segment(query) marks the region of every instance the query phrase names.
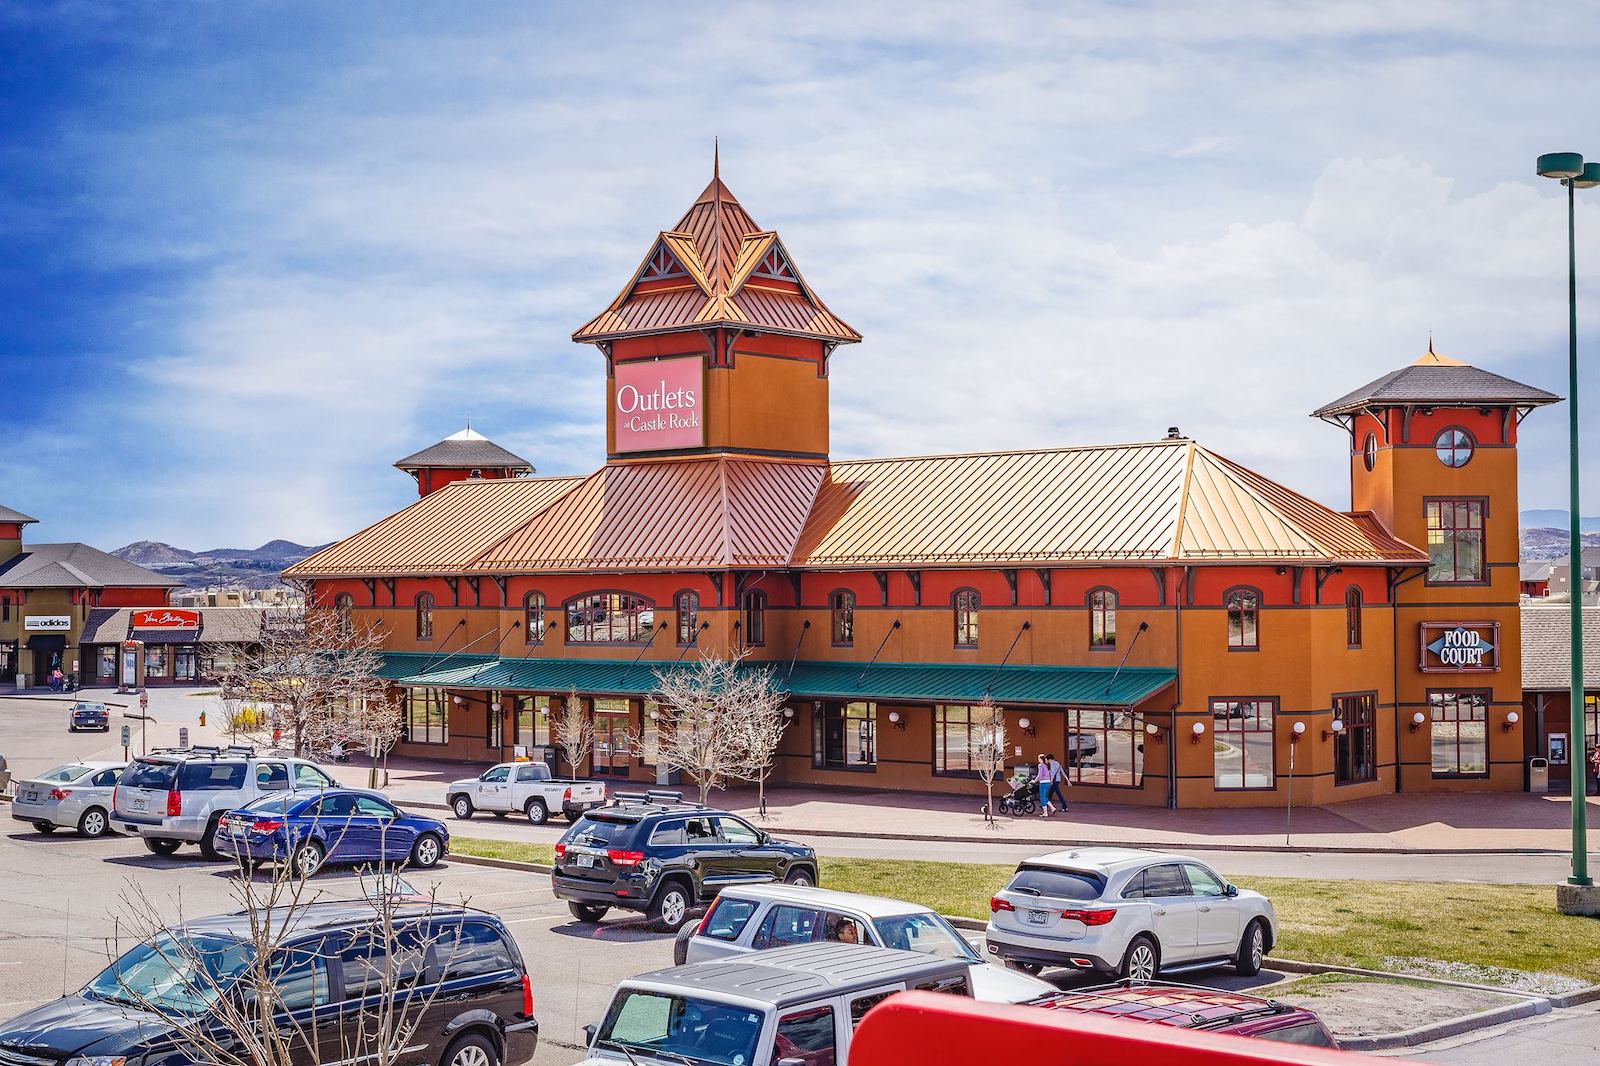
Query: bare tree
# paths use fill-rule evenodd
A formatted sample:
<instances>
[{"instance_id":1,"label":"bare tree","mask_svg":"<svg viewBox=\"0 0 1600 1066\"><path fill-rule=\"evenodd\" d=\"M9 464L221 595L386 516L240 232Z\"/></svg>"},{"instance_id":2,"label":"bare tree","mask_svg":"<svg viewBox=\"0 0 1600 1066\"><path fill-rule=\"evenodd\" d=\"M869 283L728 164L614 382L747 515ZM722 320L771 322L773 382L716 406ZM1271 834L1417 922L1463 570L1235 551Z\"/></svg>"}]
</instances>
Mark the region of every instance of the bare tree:
<instances>
[{"instance_id":1,"label":"bare tree","mask_svg":"<svg viewBox=\"0 0 1600 1066\"><path fill-rule=\"evenodd\" d=\"M595 738L594 721L583 701L573 689L564 700L560 717L551 723L551 738L554 746L560 750L567 763L573 780L577 780L578 768L593 749Z\"/></svg>"},{"instance_id":2,"label":"bare tree","mask_svg":"<svg viewBox=\"0 0 1600 1066\"><path fill-rule=\"evenodd\" d=\"M374 739L387 748L399 735L399 715L390 698L390 684L379 676L385 634L375 625L357 625L348 615L328 606L318 606L308 594L308 607L274 607L261 610L256 638L247 651L233 657L224 668L219 682L228 730L262 744L285 744L297 755L330 756L344 729L345 744L371 748ZM393 727L382 726L377 719L386 709L394 714Z\"/></svg>"},{"instance_id":3,"label":"bare tree","mask_svg":"<svg viewBox=\"0 0 1600 1066\"><path fill-rule=\"evenodd\" d=\"M1003 777L1008 750L1004 712L986 696L982 703L973 707L970 725L972 763L986 788L987 800L984 812L990 827L998 826L994 814L994 784Z\"/></svg>"},{"instance_id":4,"label":"bare tree","mask_svg":"<svg viewBox=\"0 0 1600 1066\"><path fill-rule=\"evenodd\" d=\"M730 778L765 782L782 732L782 706L787 695L777 687L771 668L752 668L744 665L744 652L725 657L702 653L692 665L656 669L657 699L664 709L657 751L658 765L683 774L696 784L703 805L712 788L721 786Z\"/></svg>"},{"instance_id":5,"label":"bare tree","mask_svg":"<svg viewBox=\"0 0 1600 1066\"><path fill-rule=\"evenodd\" d=\"M306 724L303 736L306 751L341 762L364 755L369 761L368 787L379 788L379 763L405 733L399 697L386 687L379 687L362 695L351 694L343 706L330 706L328 713L313 716Z\"/></svg>"}]
</instances>

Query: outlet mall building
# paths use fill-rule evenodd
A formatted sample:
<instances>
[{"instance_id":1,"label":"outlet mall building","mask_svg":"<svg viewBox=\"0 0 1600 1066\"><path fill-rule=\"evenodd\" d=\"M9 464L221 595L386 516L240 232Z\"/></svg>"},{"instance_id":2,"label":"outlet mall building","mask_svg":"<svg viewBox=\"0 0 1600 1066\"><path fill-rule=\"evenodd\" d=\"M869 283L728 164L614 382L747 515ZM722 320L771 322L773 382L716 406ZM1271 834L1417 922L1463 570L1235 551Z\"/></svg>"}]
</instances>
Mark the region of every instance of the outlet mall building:
<instances>
[{"instance_id":1,"label":"outlet mall building","mask_svg":"<svg viewBox=\"0 0 1600 1066\"><path fill-rule=\"evenodd\" d=\"M1049 751L1068 761L1079 800L1192 807L1283 804L1293 765L1294 802L1321 804L1394 792L1522 789L1525 763L1519 616L1517 438L1522 418L1558 397L1432 352L1315 410L1350 467L1352 509L1337 512L1177 434L1147 443L863 460L829 459L829 368L836 351L861 339L807 284L778 234L761 228L716 176L672 229L659 233L615 300L573 336L599 349L605 372L607 462L587 477L523 477L527 462L471 434L429 448L418 502L303 561L288 573L313 582L316 603L387 631L386 674L404 691L407 732L400 754L485 762L549 744L549 723L573 692L597 718L596 754L580 772L654 781L655 670L694 655L739 649L773 669L793 711L774 780L835 786L973 792L974 721L985 696L1004 709L1017 765Z\"/></svg>"}]
</instances>

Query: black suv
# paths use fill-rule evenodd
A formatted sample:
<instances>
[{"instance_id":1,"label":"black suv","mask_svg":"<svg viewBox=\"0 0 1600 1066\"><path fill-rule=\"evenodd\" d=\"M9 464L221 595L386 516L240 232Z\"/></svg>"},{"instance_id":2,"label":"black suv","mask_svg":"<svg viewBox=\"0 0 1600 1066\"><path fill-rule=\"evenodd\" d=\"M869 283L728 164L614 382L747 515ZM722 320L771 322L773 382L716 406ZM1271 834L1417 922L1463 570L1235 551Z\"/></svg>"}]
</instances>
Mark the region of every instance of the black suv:
<instances>
[{"instance_id":1,"label":"black suv","mask_svg":"<svg viewBox=\"0 0 1600 1066\"><path fill-rule=\"evenodd\" d=\"M380 935L381 915L371 903L329 902L306 905L268 922L285 921L268 962L282 1010L273 1024L288 1037L292 1060L307 1066L352 1055L351 1040L373 1037L372 1025L386 984L396 1028L415 1022L397 1066L515 1066L533 1058L538 1035L529 976L515 943L498 916L469 908L410 902L390 909L392 932ZM59 998L0 1025L0 1064L112 1063L154 1061L173 1066L191 1063L199 1045L183 1050L193 1026L208 1025L222 1042L230 1038L215 1006L221 996L238 997L233 1018L251 1016L248 982L252 916L243 911L185 923L131 949L77 993Z\"/></svg>"},{"instance_id":2,"label":"black suv","mask_svg":"<svg viewBox=\"0 0 1600 1066\"><path fill-rule=\"evenodd\" d=\"M817 884L816 852L808 846L775 839L732 813L683 802L681 793L652 791L645 793L614 793L609 805L590 810L565 832L555 847L554 895L567 900L575 918L596 923L613 907L644 912L663 930L676 932L696 904L708 902L726 885L780 881L800 885Z\"/></svg>"}]
</instances>

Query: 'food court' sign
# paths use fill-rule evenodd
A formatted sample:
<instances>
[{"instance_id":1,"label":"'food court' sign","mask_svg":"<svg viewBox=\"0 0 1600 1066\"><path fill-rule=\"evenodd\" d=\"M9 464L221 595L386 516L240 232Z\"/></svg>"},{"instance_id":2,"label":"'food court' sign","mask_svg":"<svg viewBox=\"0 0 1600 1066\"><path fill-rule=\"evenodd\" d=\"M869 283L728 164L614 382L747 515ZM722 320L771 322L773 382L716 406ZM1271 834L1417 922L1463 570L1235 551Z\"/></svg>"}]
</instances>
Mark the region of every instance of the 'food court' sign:
<instances>
[{"instance_id":1,"label":"'food court' sign","mask_svg":"<svg viewBox=\"0 0 1600 1066\"><path fill-rule=\"evenodd\" d=\"M702 361L699 355L651 361L618 362L614 370L614 389L615 451L631 452L698 447L704 444Z\"/></svg>"},{"instance_id":2,"label":"'food court' sign","mask_svg":"<svg viewBox=\"0 0 1600 1066\"><path fill-rule=\"evenodd\" d=\"M1499 623L1422 622L1420 626L1421 661L1420 668L1423 672L1492 672L1500 669Z\"/></svg>"}]
</instances>

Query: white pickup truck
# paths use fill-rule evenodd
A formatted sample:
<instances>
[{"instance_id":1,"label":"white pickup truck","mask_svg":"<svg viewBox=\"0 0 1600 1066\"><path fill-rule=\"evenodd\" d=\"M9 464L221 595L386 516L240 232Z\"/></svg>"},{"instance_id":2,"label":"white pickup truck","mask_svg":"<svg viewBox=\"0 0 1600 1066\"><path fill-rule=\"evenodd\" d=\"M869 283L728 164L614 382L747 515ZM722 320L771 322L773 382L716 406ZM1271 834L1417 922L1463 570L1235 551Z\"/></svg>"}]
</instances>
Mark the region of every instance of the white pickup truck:
<instances>
[{"instance_id":1,"label":"white pickup truck","mask_svg":"<svg viewBox=\"0 0 1600 1066\"><path fill-rule=\"evenodd\" d=\"M589 781L562 781L553 779L548 766L542 762L513 762L496 765L477 778L451 782L446 789L446 801L458 819L468 819L478 810L502 816L513 811L523 812L530 822L537 825L545 824L552 813L558 812L573 822L586 810L602 805L607 797L604 783Z\"/></svg>"}]
</instances>

